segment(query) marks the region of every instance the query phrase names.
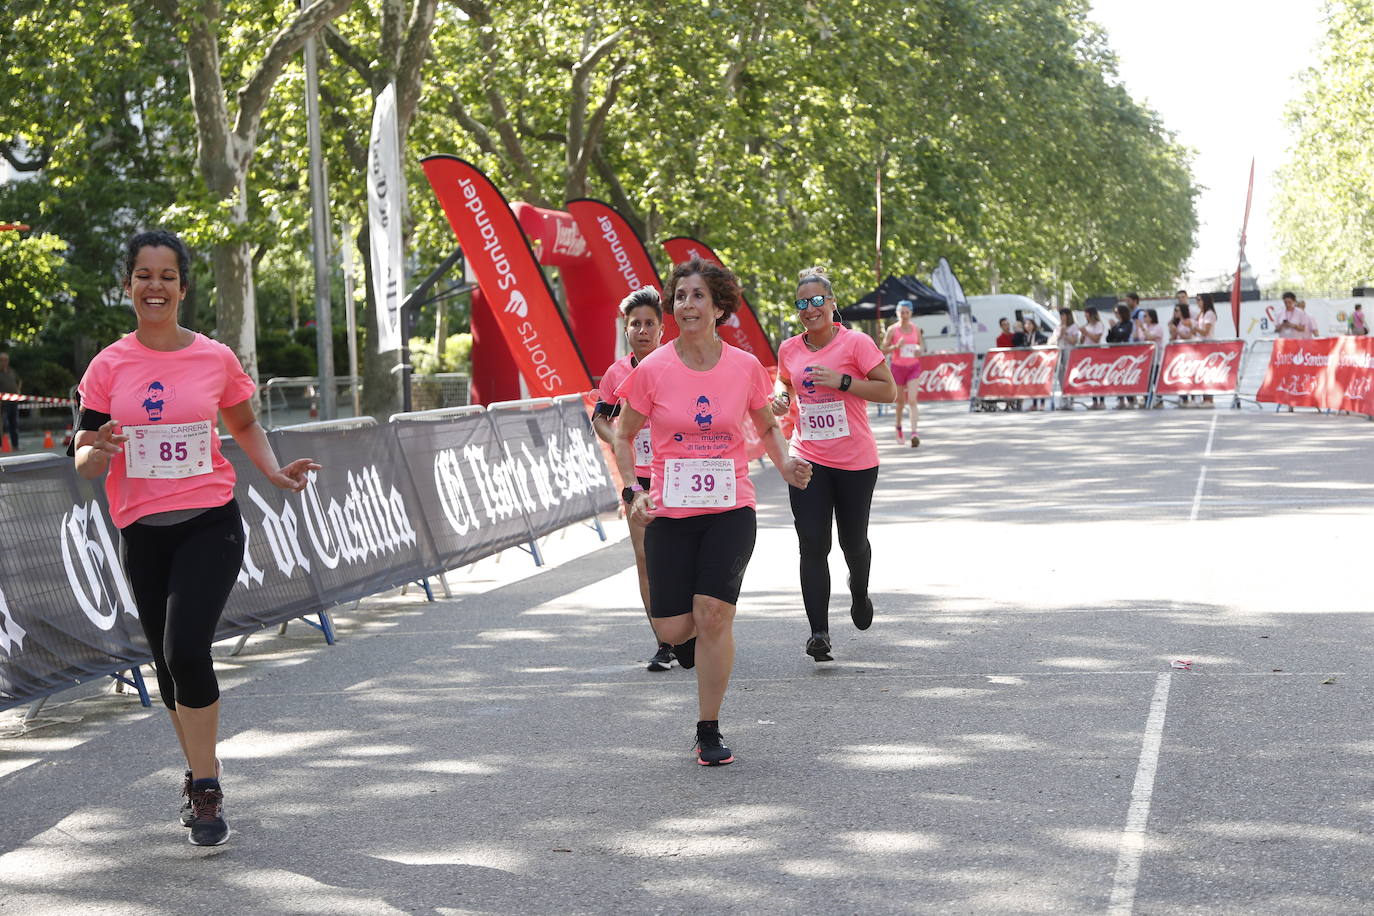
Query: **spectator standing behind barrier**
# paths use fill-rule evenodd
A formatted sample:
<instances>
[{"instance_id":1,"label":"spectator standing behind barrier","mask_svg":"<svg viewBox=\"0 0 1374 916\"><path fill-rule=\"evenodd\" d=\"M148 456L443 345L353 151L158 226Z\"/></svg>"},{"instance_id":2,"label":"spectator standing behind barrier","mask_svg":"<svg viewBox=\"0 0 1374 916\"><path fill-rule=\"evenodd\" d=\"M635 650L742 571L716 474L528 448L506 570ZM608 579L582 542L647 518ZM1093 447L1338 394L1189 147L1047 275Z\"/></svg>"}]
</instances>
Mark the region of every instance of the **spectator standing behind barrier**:
<instances>
[{"instance_id":1,"label":"spectator standing behind barrier","mask_svg":"<svg viewBox=\"0 0 1374 916\"><path fill-rule=\"evenodd\" d=\"M599 438L614 446L613 422L620 412L620 401L612 394L643 359L660 346L663 330L661 298L656 288L646 286L630 294L620 304L619 310L625 321L625 334L631 351L607 368L600 381L600 397L593 411L593 426ZM654 617L650 611L650 596L644 547L644 526L629 519L627 512L627 523L637 570L642 602L652 630ZM646 422L633 441L635 479L642 489L649 488L652 459L651 430ZM669 671L674 660L672 645L656 637L657 649L647 664L647 671ZM622 499L628 503L633 489L628 486L622 490Z\"/></svg>"},{"instance_id":2,"label":"spectator standing behind barrier","mask_svg":"<svg viewBox=\"0 0 1374 916\"><path fill-rule=\"evenodd\" d=\"M1094 346L1102 343L1106 329L1100 317L1098 309L1090 306L1084 309L1085 322L1081 329L1081 346ZM1089 409L1099 410L1105 408L1105 398L1095 395L1091 400Z\"/></svg>"},{"instance_id":3,"label":"spectator standing behind barrier","mask_svg":"<svg viewBox=\"0 0 1374 916\"><path fill-rule=\"evenodd\" d=\"M1149 342L1154 344L1154 349L1151 370L1151 387L1153 387L1154 377L1157 372L1164 345L1165 329L1158 321L1158 311L1152 307L1143 310L1142 320L1135 323L1134 339L1140 342ZM1155 408L1162 407L1162 401L1157 400L1154 404Z\"/></svg>"},{"instance_id":4,"label":"spectator standing behind barrier","mask_svg":"<svg viewBox=\"0 0 1374 916\"><path fill-rule=\"evenodd\" d=\"M1046 335L1041 332L1035 317L1027 316L1022 318L1020 331L1014 337L1012 345L1019 348L1043 345L1048 341ZM1041 409L1044 403L1044 398L1031 398L1030 403L1030 411L1037 411Z\"/></svg>"},{"instance_id":5,"label":"spectator standing behind barrier","mask_svg":"<svg viewBox=\"0 0 1374 916\"><path fill-rule=\"evenodd\" d=\"M191 256L182 241L169 231L136 234L126 245L123 266L124 289L137 315L137 329L104 349L91 362L79 386L83 409L71 450L77 473L90 481L104 475L110 515L121 534L121 560L155 664L159 688L189 768L184 774L182 824L191 828L189 842L201 846L221 845L228 837L216 750L220 703L210 648L223 608L240 571L245 547L243 524L234 496L235 470L222 453L215 425L218 418L266 479L283 490L301 491L320 464L303 457L281 468L250 404L255 385L230 348L178 325L178 306L186 291Z\"/></svg>"},{"instance_id":6,"label":"spectator standing behind barrier","mask_svg":"<svg viewBox=\"0 0 1374 916\"><path fill-rule=\"evenodd\" d=\"M1130 342L1134 337L1135 322L1132 318L1129 306L1119 303L1114 309L1115 321L1107 332L1106 339L1108 343L1123 343ZM1117 397L1116 409L1123 409L1129 405L1134 407L1135 399L1133 396L1128 398Z\"/></svg>"},{"instance_id":7,"label":"spectator standing behind barrier","mask_svg":"<svg viewBox=\"0 0 1374 916\"><path fill-rule=\"evenodd\" d=\"M1291 292L1283 292L1282 297L1284 309L1277 318L1275 329L1277 337L1285 339L1305 338L1309 336L1305 312L1298 309L1296 295Z\"/></svg>"},{"instance_id":8,"label":"spectator standing behind barrier","mask_svg":"<svg viewBox=\"0 0 1374 916\"><path fill-rule=\"evenodd\" d=\"M1192 339L1194 335L1194 328L1186 292L1179 290L1180 301L1176 303L1171 320L1168 327L1169 342L1185 342ZM1183 407L1189 405L1189 396L1182 394L1179 398L1179 406Z\"/></svg>"},{"instance_id":9,"label":"spectator standing behind barrier","mask_svg":"<svg viewBox=\"0 0 1374 916\"><path fill-rule=\"evenodd\" d=\"M1061 351L1061 364L1066 360L1068 351L1081 343L1083 338L1081 329L1075 324L1072 309L1066 307L1058 310L1060 321L1049 340L1050 344L1058 347ZM1074 401L1070 398L1064 398L1063 406L1068 409L1072 409Z\"/></svg>"},{"instance_id":10,"label":"spectator standing behind barrier","mask_svg":"<svg viewBox=\"0 0 1374 916\"><path fill-rule=\"evenodd\" d=\"M880 350L866 334L834 325L835 298L825 268L813 267L801 272L795 300L804 333L784 340L778 350L779 381L784 390L771 402L774 415L783 415L795 401L799 416L790 445L792 454L811 463L811 482L803 489L788 487L800 554L800 581L810 634L803 650L817 662L833 660L828 613L831 591L829 560L832 527L836 528L849 575L852 622L861 631L872 624L874 609L868 591L871 563L868 523L873 492L878 478L878 450L868 419L867 403L888 403L897 397L897 386Z\"/></svg>"},{"instance_id":11,"label":"spectator standing behind barrier","mask_svg":"<svg viewBox=\"0 0 1374 916\"><path fill-rule=\"evenodd\" d=\"M1014 336L1012 332L1010 322L1008 318L1004 317L998 320L1001 332L996 339L995 344L996 348L1009 348L1013 346Z\"/></svg>"},{"instance_id":12,"label":"spectator standing behind barrier","mask_svg":"<svg viewBox=\"0 0 1374 916\"><path fill-rule=\"evenodd\" d=\"M8 400L0 401L0 413L3 417L3 423L0 427L0 435L8 434L12 448L17 451L19 447L18 430L18 410L19 402ZM0 394L21 394L21 381L10 365L9 353L0 352Z\"/></svg>"},{"instance_id":13,"label":"spectator standing behind barrier","mask_svg":"<svg viewBox=\"0 0 1374 916\"><path fill-rule=\"evenodd\" d=\"M1364 336L1368 334L1368 329L1362 307L1362 303L1356 303L1349 317L1347 326L1349 334L1357 336Z\"/></svg>"},{"instance_id":14,"label":"spectator standing behind barrier","mask_svg":"<svg viewBox=\"0 0 1374 916\"><path fill-rule=\"evenodd\" d=\"M891 373L897 386L896 407L896 437L898 442L906 441L903 425L903 411L906 406L910 408L912 433L909 444L913 447L918 447L920 443L918 428L918 391L921 368L921 356L924 351L923 331L912 321L913 303L908 300L901 300L898 305L897 312L899 321L888 328L884 336L882 351L891 359Z\"/></svg>"},{"instance_id":15,"label":"spectator standing behind barrier","mask_svg":"<svg viewBox=\"0 0 1374 916\"><path fill-rule=\"evenodd\" d=\"M1314 339L1320 336L1320 331L1316 319L1307 312L1305 300L1299 300L1296 304L1297 308L1301 314L1302 321L1305 324L1308 338Z\"/></svg>"},{"instance_id":16,"label":"spectator standing behind barrier","mask_svg":"<svg viewBox=\"0 0 1374 916\"><path fill-rule=\"evenodd\" d=\"M1194 320L1194 339L1200 341L1211 340L1214 336L1214 331L1217 320L1214 302L1212 295L1204 293L1197 296L1197 314ZM1214 396L1204 394L1201 398L1201 407L1210 408L1214 407Z\"/></svg>"},{"instance_id":17,"label":"spectator standing behind barrier","mask_svg":"<svg viewBox=\"0 0 1374 916\"><path fill-rule=\"evenodd\" d=\"M1125 303L1132 321L1138 323L1143 319L1144 310L1140 305L1140 297L1138 293L1134 292L1130 292L1125 295Z\"/></svg>"},{"instance_id":18,"label":"spectator standing behind barrier","mask_svg":"<svg viewBox=\"0 0 1374 916\"><path fill-rule=\"evenodd\" d=\"M754 486L750 479L743 425L752 421L772 462L789 485L805 489L812 473L808 462L790 456L769 406L774 382L753 354L722 343L715 329L739 308L740 287L733 273L718 264L692 259L675 267L666 285L667 299L680 331L679 338L649 354L613 395L624 400L615 443L616 461L624 480L634 477L633 441L646 420L652 423L651 492L632 486L630 512L635 521L648 526L645 541L651 608L659 637L674 644L676 658L683 668L698 667L697 762L711 767L735 760L720 733L719 714L734 663L735 647L732 629L740 588L756 539Z\"/></svg>"}]
</instances>

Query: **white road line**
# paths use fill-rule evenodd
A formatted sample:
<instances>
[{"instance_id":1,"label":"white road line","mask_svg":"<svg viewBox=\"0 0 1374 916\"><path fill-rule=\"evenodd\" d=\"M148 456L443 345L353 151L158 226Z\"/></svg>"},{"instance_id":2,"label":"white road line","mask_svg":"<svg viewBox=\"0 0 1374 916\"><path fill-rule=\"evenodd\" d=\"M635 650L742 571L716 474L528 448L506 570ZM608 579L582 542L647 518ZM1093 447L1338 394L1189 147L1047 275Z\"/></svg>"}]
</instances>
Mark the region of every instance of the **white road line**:
<instances>
[{"instance_id":1,"label":"white road line","mask_svg":"<svg viewBox=\"0 0 1374 916\"><path fill-rule=\"evenodd\" d=\"M1206 464L1203 464L1200 470L1190 513L1189 518L1190 522L1196 521L1199 513L1206 476L1207 468Z\"/></svg>"},{"instance_id":2,"label":"white road line","mask_svg":"<svg viewBox=\"0 0 1374 916\"><path fill-rule=\"evenodd\" d=\"M1210 457L1212 453L1213 443L1218 419L1220 415L1215 413L1212 415L1206 447L1203 456L1205 458Z\"/></svg>"},{"instance_id":3,"label":"white road line","mask_svg":"<svg viewBox=\"0 0 1374 916\"><path fill-rule=\"evenodd\" d=\"M1121 839L1113 888L1108 909L1109 916L1129 916L1133 911L1139 873L1162 739L1171 678L1171 673L1158 674L1145 731L1126 822Z\"/></svg>"}]
</instances>

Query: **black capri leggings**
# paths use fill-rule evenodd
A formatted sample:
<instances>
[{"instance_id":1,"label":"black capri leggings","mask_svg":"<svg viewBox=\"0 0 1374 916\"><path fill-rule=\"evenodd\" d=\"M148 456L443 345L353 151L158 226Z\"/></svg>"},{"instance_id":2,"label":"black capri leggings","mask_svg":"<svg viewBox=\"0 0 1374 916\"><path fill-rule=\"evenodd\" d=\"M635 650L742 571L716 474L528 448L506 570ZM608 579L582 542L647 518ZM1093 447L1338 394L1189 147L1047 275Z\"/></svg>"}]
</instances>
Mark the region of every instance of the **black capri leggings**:
<instances>
[{"instance_id":1,"label":"black capri leggings","mask_svg":"<svg viewBox=\"0 0 1374 916\"><path fill-rule=\"evenodd\" d=\"M838 531L838 539L849 570L849 588L854 601L867 598L871 564L871 549L867 534L871 502L878 474L878 466L862 470L841 470L812 462L813 474L807 489L801 490L789 486L789 496L800 547L800 578L805 610L813 632L828 632L828 613L831 585L828 559L832 544L831 534L832 518Z\"/></svg>"},{"instance_id":2,"label":"black capri leggings","mask_svg":"<svg viewBox=\"0 0 1374 916\"><path fill-rule=\"evenodd\" d=\"M169 527L134 523L122 529L121 555L123 564L154 660L161 696L167 708L205 708L220 698L210 649L220 616L240 570L244 549L242 522L236 500Z\"/></svg>"}]
</instances>

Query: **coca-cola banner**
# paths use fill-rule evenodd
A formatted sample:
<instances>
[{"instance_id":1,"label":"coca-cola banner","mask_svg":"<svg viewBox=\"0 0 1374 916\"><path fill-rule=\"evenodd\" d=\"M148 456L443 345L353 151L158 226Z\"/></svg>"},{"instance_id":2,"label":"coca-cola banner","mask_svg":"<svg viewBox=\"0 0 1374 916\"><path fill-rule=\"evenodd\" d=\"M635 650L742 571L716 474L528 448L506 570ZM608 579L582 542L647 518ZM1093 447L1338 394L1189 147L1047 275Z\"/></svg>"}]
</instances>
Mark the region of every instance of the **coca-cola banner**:
<instances>
[{"instance_id":1,"label":"coca-cola banner","mask_svg":"<svg viewBox=\"0 0 1374 916\"><path fill-rule=\"evenodd\" d=\"M1160 395L1208 395L1229 394L1235 391L1238 385L1241 355L1244 347L1244 340L1222 340L1218 341L1169 343L1165 348L1155 394Z\"/></svg>"},{"instance_id":2,"label":"coca-cola banner","mask_svg":"<svg viewBox=\"0 0 1374 916\"><path fill-rule=\"evenodd\" d=\"M1148 393L1151 379L1151 370L1155 347L1152 343L1076 347L1068 351L1061 386L1062 394L1067 397L1100 396L1125 396L1144 395Z\"/></svg>"},{"instance_id":3,"label":"coca-cola banner","mask_svg":"<svg viewBox=\"0 0 1374 916\"><path fill-rule=\"evenodd\" d=\"M405 421L361 428L277 430L268 435L281 460L312 455L324 466L300 494L270 486L230 439L223 450L238 472L235 496L243 517L247 550L216 635L221 639L315 612L470 562L616 506L616 496L579 399L530 411L478 412L426 422ZM130 587L118 560L119 534L110 522L102 488L77 477L69 458L48 456L0 461L0 710L149 661Z\"/></svg>"},{"instance_id":4,"label":"coca-cola banner","mask_svg":"<svg viewBox=\"0 0 1374 916\"><path fill-rule=\"evenodd\" d=\"M921 371L917 379L918 401L931 401L966 400L970 397L973 385L974 355L970 353L939 353L923 356L921 360Z\"/></svg>"},{"instance_id":5,"label":"coca-cola banner","mask_svg":"<svg viewBox=\"0 0 1374 916\"><path fill-rule=\"evenodd\" d=\"M979 379L977 398L994 400L1052 396L1060 354L1058 347L992 349L987 353Z\"/></svg>"},{"instance_id":6,"label":"coca-cola banner","mask_svg":"<svg viewBox=\"0 0 1374 916\"><path fill-rule=\"evenodd\" d=\"M1374 416L1374 343L1365 337L1344 336L1316 339L1276 339L1264 380L1256 397L1257 401L1324 409L1345 410Z\"/></svg>"}]
</instances>

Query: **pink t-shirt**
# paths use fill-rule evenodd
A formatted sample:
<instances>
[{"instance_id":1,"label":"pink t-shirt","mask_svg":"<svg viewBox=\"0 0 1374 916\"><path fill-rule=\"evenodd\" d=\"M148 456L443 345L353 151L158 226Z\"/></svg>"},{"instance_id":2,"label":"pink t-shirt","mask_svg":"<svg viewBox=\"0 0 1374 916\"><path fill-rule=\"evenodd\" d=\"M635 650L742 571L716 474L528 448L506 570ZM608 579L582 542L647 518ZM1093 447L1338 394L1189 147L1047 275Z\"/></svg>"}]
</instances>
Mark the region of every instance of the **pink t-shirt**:
<instances>
[{"instance_id":1,"label":"pink t-shirt","mask_svg":"<svg viewBox=\"0 0 1374 916\"><path fill-rule=\"evenodd\" d=\"M602 400L608 403L616 403L619 399L614 393L635 368L633 355L629 354L613 363L607 368L600 381L600 390L603 394ZM635 461L634 470L637 477L650 477L652 467L641 460L645 457L639 445L644 441L637 436L635 443ZM647 421L640 432L650 431L650 425ZM652 439L647 440L652 444Z\"/></svg>"},{"instance_id":2,"label":"pink t-shirt","mask_svg":"<svg viewBox=\"0 0 1374 916\"><path fill-rule=\"evenodd\" d=\"M744 424L753 422L747 412L764 407L770 399L773 383L765 367L751 354L724 343L717 365L703 372L685 366L671 342L648 354L614 393L652 423L651 493L658 517L679 518L718 513L756 504L753 485L749 478ZM721 507L665 505L665 462L674 459L704 459L724 458L734 462L735 504Z\"/></svg>"},{"instance_id":3,"label":"pink t-shirt","mask_svg":"<svg viewBox=\"0 0 1374 916\"><path fill-rule=\"evenodd\" d=\"M210 472L176 479L129 478L126 474L126 456L135 443L132 439L123 445L125 452L112 457L106 477L106 491L113 523L121 529L149 514L185 509L215 508L232 500L236 476L231 463L223 456L215 424L220 409L247 401L256 388L229 347L198 334L188 347L170 352L152 350L139 342L133 332L103 349L90 363L79 385L83 408L110 415L124 427L153 426L210 421Z\"/></svg>"},{"instance_id":4,"label":"pink t-shirt","mask_svg":"<svg viewBox=\"0 0 1374 916\"><path fill-rule=\"evenodd\" d=\"M892 364L898 366L919 364L920 356L918 351L913 351L915 355L905 356L901 353L904 347L919 347L922 342L922 335L919 327L913 323L912 328L909 332L903 332L900 323L890 327L887 332L887 345L897 347L892 352Z\"/></svg>"},{"instance_id":5,"label":"pink t-shirt","mask_svg":"<svg viewBox=\"0 0 1374 916\"><path fill-rule=\"evenodd\" d=\"M806 347L803 334L785 340L778 349L779 379L792 386L799 417L791 441L793 455L824 466L846 470L861 470L878 466L877 443L868 422L867 402L851 392L808 384L809 366L822 366L860 380L884 360L883 354L867 334L839 326L834 338L818 351L811 351ZM836 402L843 407L829 407ZM845 428L848 434L837 435Z\"/></svg>"},{"instance_id":6,"label":"pink t-shirt","mask_svg":"<svg viewBox=\"0 0 1374 916\"><path fill-rule=\"evenodd\" d=\"M1204 311L1194 320L1194 337L1200 339L1210 339L1212 335L1217 319L1215 312L1210 312Z\"/></svg>"}]
</instances>

